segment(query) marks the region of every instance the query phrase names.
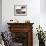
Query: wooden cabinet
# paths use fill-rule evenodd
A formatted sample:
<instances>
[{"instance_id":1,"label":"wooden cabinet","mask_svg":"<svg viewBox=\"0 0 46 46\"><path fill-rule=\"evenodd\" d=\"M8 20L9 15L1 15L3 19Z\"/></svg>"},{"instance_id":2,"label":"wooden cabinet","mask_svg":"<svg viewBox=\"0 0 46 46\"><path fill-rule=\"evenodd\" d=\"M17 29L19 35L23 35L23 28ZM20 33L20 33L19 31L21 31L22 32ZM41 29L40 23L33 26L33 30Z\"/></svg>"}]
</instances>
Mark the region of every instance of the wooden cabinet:
<instances>
[{"instance_id":1,"label":"wooden cabinet","mask_svg":"<svg viewBox=\"0 0 46 46\"><path fill-rule=\"evenodd\" d=\"M11 31L13 39L13 41L20 43L24 43L23 44L22 46L33 46L33 30L31 29L33 29L32 25L34 24L32 23L6 23L9 25L8 29L9 27L9 31Z\"/></svg>"}]
</instances>

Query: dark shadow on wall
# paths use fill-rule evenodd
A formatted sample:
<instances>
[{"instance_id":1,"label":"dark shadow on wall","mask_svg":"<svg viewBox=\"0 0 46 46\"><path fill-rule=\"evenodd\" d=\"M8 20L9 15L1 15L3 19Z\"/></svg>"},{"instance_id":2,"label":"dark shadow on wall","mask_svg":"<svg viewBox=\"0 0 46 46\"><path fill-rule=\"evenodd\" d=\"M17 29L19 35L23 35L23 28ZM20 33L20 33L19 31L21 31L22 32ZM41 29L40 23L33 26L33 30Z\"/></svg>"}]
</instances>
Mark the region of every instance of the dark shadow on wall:
<instances>
[{"instance_id":1,"label":"dark shadow on wall","mask_svg":"<svg viewBox=\"0 0 46 46\"><path fill-rule=\"evenodd\" d=\"M0 0L0 31L2 31L2 0Z\"/></svg>"}]
</instances>

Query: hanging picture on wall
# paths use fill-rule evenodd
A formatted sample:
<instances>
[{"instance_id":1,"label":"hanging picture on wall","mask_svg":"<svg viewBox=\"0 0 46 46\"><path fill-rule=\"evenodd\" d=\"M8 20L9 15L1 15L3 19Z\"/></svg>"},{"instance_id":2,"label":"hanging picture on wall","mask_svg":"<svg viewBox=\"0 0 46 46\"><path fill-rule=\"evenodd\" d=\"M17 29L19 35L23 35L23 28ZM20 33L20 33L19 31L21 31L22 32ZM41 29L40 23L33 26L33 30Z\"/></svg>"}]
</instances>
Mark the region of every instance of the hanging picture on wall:
<instances>
[{"instance_id":1,"label":"hanging picture on wall","mask_svg":"<svg viewBox=\"0 0 46 46\"><path fill-rule=\"evenodd\" d=\"M27 14L27 6L25 5L15 5L14 8L14 16L26 16Z\"/></svg>"}]
</instances>

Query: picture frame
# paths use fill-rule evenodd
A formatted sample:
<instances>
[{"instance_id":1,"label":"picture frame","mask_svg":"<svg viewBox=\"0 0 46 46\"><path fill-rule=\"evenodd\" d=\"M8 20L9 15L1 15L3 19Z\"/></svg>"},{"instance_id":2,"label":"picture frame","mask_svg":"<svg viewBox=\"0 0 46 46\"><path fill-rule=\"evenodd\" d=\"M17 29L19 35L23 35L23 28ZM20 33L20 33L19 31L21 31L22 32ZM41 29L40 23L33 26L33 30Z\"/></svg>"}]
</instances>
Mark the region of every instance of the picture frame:
<instances>
[{"instance_id":1,"label":"picture frame","mask_svg":"<svg viewBox=\"0 0 46 46\"><path fill-rule=\"evenodd\" d=\"M27 14L27 5L14 5L14 16L26 16Z\"/></svg>"}]
</instances>

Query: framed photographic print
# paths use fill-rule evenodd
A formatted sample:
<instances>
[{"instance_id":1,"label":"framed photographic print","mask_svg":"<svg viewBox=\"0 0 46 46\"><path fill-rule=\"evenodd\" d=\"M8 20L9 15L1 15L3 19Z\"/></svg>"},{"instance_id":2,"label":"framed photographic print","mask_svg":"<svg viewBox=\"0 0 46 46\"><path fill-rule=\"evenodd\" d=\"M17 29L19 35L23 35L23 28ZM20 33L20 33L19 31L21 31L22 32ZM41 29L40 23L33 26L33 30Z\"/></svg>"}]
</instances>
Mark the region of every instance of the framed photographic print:
<instances>
[{"instance_id":1,"label":"framed photographic print","mask_svg":"<svg viewBox=\"0 0 46 46\"><path fill-rule=\"evenodd\" d=\"M26 16L27 14L27 5L14 5L14 16Z\"/></svg>"}]
</instances>

